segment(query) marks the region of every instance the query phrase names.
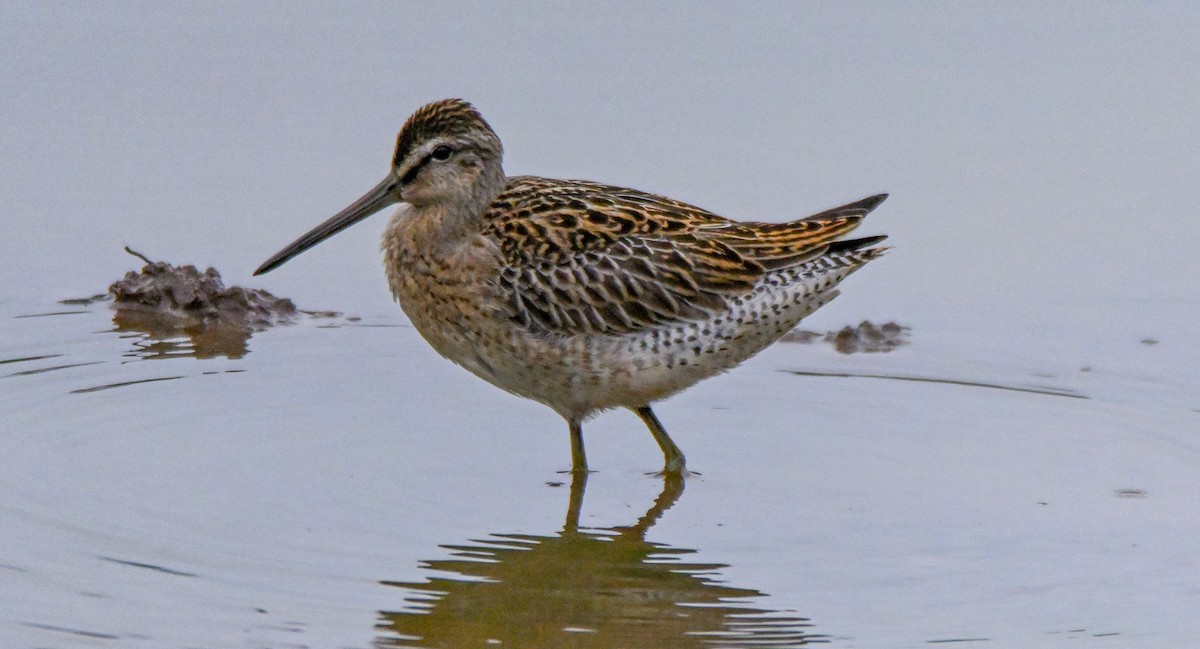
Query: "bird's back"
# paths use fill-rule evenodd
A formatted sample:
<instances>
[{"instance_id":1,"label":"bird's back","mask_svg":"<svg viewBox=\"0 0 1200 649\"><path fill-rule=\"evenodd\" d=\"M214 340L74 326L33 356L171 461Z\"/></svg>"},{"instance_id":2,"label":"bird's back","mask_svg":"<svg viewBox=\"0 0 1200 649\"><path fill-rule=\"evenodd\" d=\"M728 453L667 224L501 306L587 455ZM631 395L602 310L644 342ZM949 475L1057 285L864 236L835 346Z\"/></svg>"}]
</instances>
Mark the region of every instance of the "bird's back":
<instances>
[{"instance_id":1,"label":"bird's back","mask_svg":"<svg viewBox=\"0 0 1200 649\"><path fill-rule=\"evenodd\" d=\"M532 368L532 376L505 387L545 402L555 399L574 402L576 411L652 402L734 366L774 342L807 315L834 297L838 282L886 249L872 246L884 238L837 239L855 228L886 196L879 195L788 223L736 222L680 202L644 192L589 182L514 176L483 215L484 233L502 254L498 291L503 304L499 311L514 330L546 347L559 349L561 364ZM545 357L522 349L519 355ZM531 389L525 382L533 381L544 387Z\"/></svg>"},{"instance_id":2,"label":"bird's back","mask_svg":"<svg viewBox=\"0 0 1200 649\"><path fill-rule=\"evenodd\" d=\"M883 250L869 247L884 237L836 241L852 230L887 196L878 195L799 220L783 223L736 222L687 204L635 190L582 181L554 180L527 176L513 178L484 214L485 232L503 253L502 284L510 302L510 315L532 329L563 334L629 334L660 325L718 317L736 300L746 300L763 287L768 289L812 277L836 275L838 269L857 268Z\"/></svg>"}]
</instances>

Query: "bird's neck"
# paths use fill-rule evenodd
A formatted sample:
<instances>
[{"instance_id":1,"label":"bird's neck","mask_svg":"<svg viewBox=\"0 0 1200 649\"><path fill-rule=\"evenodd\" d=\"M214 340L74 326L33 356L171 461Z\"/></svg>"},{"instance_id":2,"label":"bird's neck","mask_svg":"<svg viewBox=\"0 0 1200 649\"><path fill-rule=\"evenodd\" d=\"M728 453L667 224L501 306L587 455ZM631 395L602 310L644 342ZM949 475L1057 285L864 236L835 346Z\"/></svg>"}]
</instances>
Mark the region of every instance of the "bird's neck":
<instances>
[{"instance_id":1,"label":"bird's neck","mask_svg":"<svg viewBox=\"0 0 1200 649\"><path fill-rule=\"evenodd\" d=\"M480 232L483 215L496 196L503 190L507 180L502 170L486 170L472 184L469 191L464 192L453 201L443 201L414 209L413 214L416 218L427 221L430 226L430 233L443 242L459 241Z\"/></svg>"},{"instance_id":2,"label":"bird's neck","mask_svg":"<svg viewBox=\"0 0 1200 649\"><path fill-rule=\"evenodd\" d=\"M503 169L497 164L486 166L478 177L462 203L454 206L453 211L467 219L477 221L492 202L504 189L508 181Z\"/></svg>"}]
</instances>

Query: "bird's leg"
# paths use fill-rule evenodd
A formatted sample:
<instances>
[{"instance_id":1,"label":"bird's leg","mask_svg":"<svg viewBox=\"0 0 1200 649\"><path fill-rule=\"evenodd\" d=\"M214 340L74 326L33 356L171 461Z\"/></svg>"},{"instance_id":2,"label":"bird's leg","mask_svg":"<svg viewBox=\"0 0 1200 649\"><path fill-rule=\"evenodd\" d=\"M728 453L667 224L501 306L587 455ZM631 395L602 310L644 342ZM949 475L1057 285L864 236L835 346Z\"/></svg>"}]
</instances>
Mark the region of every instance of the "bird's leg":
<instances>
[{"instance_id":1,"label":"bird's leg","mask_svg":"<svg viewBox=\"0 0 1200 649\"><path fill-rule=\"evenodd\" d=\"M686 475L685 458L682 452L670 437L654 414L648 404L634 410L647 426L664 454L665 460L663 475Z\"/></svg>"},{"instance_id":2,"label":"bird's leg","mask_svg":"<svg viewBox=\"0 0 1200 649\"><path fill-rule=\"evenodd\" d=\"M582 436L582 424L580 419L576 418L568 420L570 433L572 462L571 472L575 474L587 474L588 470L584 444Z\"/></svg>"},{"instance_id":3,"label":"bird's leg","mask_svg":"<svg viewBox=\"0 0 1200 649\"><path fill-rule=\"evenodd\" d=\"M569 533L577 533L579 529L580 514L588 476L587 472L573 472L571 479L569 505L563 530L564 534Z\"/></svg>"}]
</instances>

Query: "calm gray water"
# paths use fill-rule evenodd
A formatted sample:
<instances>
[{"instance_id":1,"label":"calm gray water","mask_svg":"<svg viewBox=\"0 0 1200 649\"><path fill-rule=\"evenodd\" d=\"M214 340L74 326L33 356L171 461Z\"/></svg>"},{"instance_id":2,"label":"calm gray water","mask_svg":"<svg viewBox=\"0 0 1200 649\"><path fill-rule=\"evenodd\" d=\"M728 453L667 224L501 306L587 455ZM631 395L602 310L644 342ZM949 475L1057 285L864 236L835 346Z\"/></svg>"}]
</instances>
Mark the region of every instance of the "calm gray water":
<instances>
[{"instance_id":1,"label":"calm gray water","mask_svg":"<svg viewBox=\"0 0 1200 649\"><path fill-rule=\"evenodd\" d=\"M0 423L0 646L7 647L660 647L829 646L1184 647L1200 643L1200 289L1200 222L1191 213L1200 200L1200 91L1191 80L1200 10L1188 3L1145 4L768 4L682 8L357 4L329 13L319 4L5 4L0 15ZM784 220L885 190L893 194L862 230L889 234L896 250L848 280L842 296L803 324L818 332L869 319L910 325L911 343L887 354L840 354L826 344L779 344L740 368L661 404L659 414L700 474L681 487L649 476L662 456L632 414L603 414L586 428L593 473L585 486L569 484L566 426L547 409L500 392L435 356L390 301L378 255L379 216L260 279L249 274L268 255L360 194L385 173L397 128L417 105L449 95L473 100L505 140L509 172L595 179L663 193L736 218ZM60 304L97 293L140 263L121 250L127 244L156 259L217 267L229 283L266 288L307 308L341 313L255 333L237 353L116 328L107 303Z\"/></svg>"}]
</instances>

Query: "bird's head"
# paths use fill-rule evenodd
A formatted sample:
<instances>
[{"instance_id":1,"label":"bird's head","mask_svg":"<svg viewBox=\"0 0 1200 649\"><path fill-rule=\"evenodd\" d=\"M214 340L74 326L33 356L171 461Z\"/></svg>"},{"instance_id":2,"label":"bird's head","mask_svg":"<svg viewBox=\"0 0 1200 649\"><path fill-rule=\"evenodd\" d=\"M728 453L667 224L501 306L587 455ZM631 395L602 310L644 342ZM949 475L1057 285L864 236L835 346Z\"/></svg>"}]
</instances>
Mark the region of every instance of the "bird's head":
<instances>
[{"instance_id":1,"label":"bird's head","mask_svg":"<svg viewBox=\"0 0 1200 649\"><path fill-rule=\"evenodd\" d=\"M277 253L259 267L254 274L262 275L324 240L390 205L404 202L418 209L440 208L452 213L478 214L504 186L505 178L502 166L502 146L499 138L475 108L462 99L448 99L431 103L419 109L406 121L398 136L391 169L383 181L358 200Z\"/></svg>"}]
</instances>

